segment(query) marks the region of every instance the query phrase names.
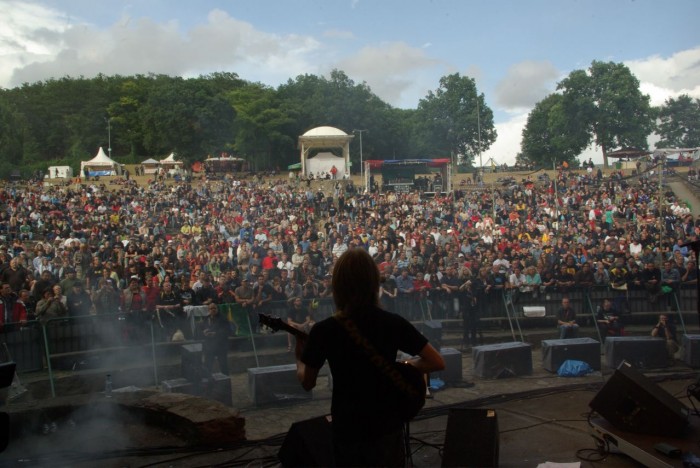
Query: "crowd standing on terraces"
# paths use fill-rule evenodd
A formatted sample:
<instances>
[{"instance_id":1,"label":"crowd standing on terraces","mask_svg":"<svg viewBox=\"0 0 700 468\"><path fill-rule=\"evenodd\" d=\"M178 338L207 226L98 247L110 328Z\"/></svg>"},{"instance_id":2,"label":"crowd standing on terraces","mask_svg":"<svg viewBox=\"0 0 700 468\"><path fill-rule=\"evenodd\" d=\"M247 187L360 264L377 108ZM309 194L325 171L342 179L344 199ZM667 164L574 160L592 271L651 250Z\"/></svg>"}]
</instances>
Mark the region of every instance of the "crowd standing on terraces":
<instances>
[{"instance_id":1,"label":"crowd standing on terraces","mask_svg":"<svg viewBox=\"0 0 700 468\"><path fill-rule=\"evenodd\" d=\"M652 302L681 287L698 282L695 253L683 244L698 239L700 220L694 220L687 205L666 191L659 196L658 177L643 174L627 179L618 171L604 177L600 170L575 172L561 167L555 179L508 179L497 187L462 184L454 192L426 198L419 190L404 194L359 191L349 180L304 181L297 178L227 177L218 180L172 181L160 177L142 186L132 179L114 187L93 180L78 186L6 185L0 192L0 308L0 324L93 314L126 314L135 326L164 317L181 318L183 306L235 303L254 313L280 302L298 308L300 298L310 317L305 318L294 312L295 320L309 320L319 300L332 297L330 276L335 259L349 248L367 248L385 277L380 293L383 306L415 320L429 314L434 318L464 318L472 341L480 312L507 292L515 297L595 287L646 290Z\"/></svg>"}]
</instances>

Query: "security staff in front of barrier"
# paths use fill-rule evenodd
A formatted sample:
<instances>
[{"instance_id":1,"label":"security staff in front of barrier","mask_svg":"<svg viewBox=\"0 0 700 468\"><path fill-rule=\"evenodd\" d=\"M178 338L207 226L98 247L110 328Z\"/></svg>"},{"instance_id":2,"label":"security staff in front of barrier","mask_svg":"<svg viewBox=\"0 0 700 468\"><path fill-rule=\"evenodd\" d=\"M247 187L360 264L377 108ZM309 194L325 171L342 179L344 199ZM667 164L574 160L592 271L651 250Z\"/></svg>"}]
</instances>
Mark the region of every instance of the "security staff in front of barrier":
<instances>
[{"instance_id":1,"label":"security staff in front of barrier","mask_svg":"<svg viewBox=\"0 0 700 468\"><path fill-rule=\"evenodd\" d=\"M214 302L207 305L208 315L204 321L202 327L202 334L204 338L203 347L203 351L204 365L208 375L212 374L214 358L218 361L220 372L225 375L229 375L228 358L228 338L230 334L230 325L227 319L219 313L218 307Z\"/></svg>"},{"instance_id":2,"label":"security staff in front of barrier","mask_svg":"<svg viewBox=\"0 0 700 468\"><path fill-rule=\"evenodd\" d=\"M579 327L576 321L576 314L570 303L570 299L566 296L562 298L560 310L557 313L559 332L559 339L574 338L577 336Z\"/></svg>"},{"instance_id":3,"label":"security staff in front of barrier","mask_svg":"<svg viewBox=\"0 0 700 468\"><path fill-rule=\"evenodd\" d=\"M673 362L675 355L680 349L677 340L675 323L673 321L667 314L660 314L658 323L651 329L651 336L665 338L668 357L669 361Z\"/></svg>"}]
</instances>

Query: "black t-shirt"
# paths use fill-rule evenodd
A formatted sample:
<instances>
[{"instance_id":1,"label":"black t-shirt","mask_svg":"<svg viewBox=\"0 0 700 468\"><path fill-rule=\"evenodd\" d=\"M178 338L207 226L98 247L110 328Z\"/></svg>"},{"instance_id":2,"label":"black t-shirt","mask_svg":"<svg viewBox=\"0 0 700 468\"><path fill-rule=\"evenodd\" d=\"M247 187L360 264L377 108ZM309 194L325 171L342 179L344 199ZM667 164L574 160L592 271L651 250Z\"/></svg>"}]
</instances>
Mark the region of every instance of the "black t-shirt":
<instances>
[{"instance_id":1,"label":"black t-shirt","mask_svg":"<svg viewBox=\"0 0 700 468\"><path fill-rule=\"evenodd\" d=\"M333 316L318 323L311 329L310 336L302 356L302 361L308 366L318 369L328 360L334 381L331 412L333 417L333 430L335 434L352 439L370 433L379 433L396 429L397 423L381 416L381 411L386 405L385 398L377 392L385 377L376 365L371 362L368 353L353 340L344 326ZM405 319L397 315L376 308L358 317L353 317L352 320L363 338L367 339L384 359L389 362L395 361L398 349L411 355L417 355L426 345L427 339L422 335Z\"/></svg>"},{"instance_id":2,"label":"black t-shirt","mask_svg":"<svg viewBox=\"0 0 700 468\"><path fill-rule=\"evenodd\" d=\"M311 264L316 267L320 266L323 258L323 255L321 251L317 249L310 249L306 252L309 254Z\"/></svg>"}]
</instances>

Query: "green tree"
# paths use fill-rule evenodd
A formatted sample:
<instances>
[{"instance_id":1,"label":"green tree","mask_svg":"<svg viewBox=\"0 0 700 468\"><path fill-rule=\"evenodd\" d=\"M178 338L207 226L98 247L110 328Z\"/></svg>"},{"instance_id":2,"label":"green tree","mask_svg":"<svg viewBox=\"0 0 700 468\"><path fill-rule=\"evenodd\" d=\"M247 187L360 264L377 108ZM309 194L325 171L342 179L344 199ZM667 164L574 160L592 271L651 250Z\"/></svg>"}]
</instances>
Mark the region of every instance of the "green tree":
<instances>
[{"instance_id":1,"label":"green tree","mask_svg":"<svg viewBox=\"0 0 700 468\"><path fill-rule=\"evenodd\" d=\"M474 157L488 149L496 139L497 134L493 121L493 112L486 104L483 93L478 94L475 79L454 74L441 77L439 86L435 92L430 91L424 99L420 100L416 114L414 116L415 134L414 143L427 156L461 155L468 165L473 164Z\"/></svg>"},{"instance_id":2,"label":"green tree","mask_svg":"<svg viewBox=\"0 0 700 468\"><path fill-rule=\"evenodd\" d=\"M311 75L302 75L280 86L277 91L282 106L296 121L287 127L289 136L295 139L310 129L320 126L333 126L350 134L355 130L369 130L363 134L363 159L380 158L391 158L403 153L407 140L403 138L395 120L396 110L376 96L366 83L357 84L342 71L334 69L328 78ZM358 173L360 154L359 139L355 139L351 145L351 158L354 164L353 168Z\"/></svg>"},{"instance_id":3,"label":"green tree","mask_svg":"<svg viewBox=\"0 0 700 468\"><path fill-rule=\"evenodd\" d=\"M22 114L16 111L8 101L6 96L0 94L0 161L14 161L17 165L23 160L24 132L26 126Z\"/></svg>"},{"instance_id":4,"label":"green tree","mask_svg":"<svg viewBox=\"0 0 700 468\"><path fill-rule=\"evenodd\" d=\"M693 99L684 94L675 99L673 98L668 99L660 109L658 115L659 121L657 132L662 139L654 145L658 148L668 147L677 148L692 148L700 146L700 99Z\"/></svg>"},{"instance_id":5,"label":"green tree","mask_svg":"<svg viewBox=\"0 0 700 468\"><path fill-rule=\"evenodd\" d=\"M589 142L590 138L585 128L577 126L575 121L565 112L563 103L564 97L560 94L551 94L537 104L530 113L522 133L521 150L520 157L522 161L538 166L550 168L553 163L565 161L573 165L578 155L585 149Z\"/></svg>"},{"instance_id":6,"label":"green tree","mask_svg":"<svg viewBox=\"0 0 700 468\"><path fill-rule=\"evenodd\" d=\"M174 151L188 162L205 157L209 154L217 154L234 139L232 127L235 112L225 99L198 85L197 80L185 80L181 78L158 77L148 96L147 101L139 108L139 115L142 126L144 146L150 154L161 155Z\"/></svg>"},{"instance_id":7,"label":"green tree","mask_svg":"<svg viewBox=\"0 0 700 468\"><path fill-rule=\"evenodd\" d=\"M647 148L647 138L653 130L653 110L649 103L650 97L641 93L638 80L624 64L594 61L587 71L576 70L558 84L558 89L563 92L565 114L577 125L587 130L591 140L602 149L605 167L608 165L607 153L617 148L629 146L641 148Z\"/></svg>"},{"instance_id":8,"label":"green tree","mask_svg":"<svg viewBox=\"0 0 700 468\"><path fill-rule=\"evenodd\" d=\"M295 140L284 132L293 120L285 109L281 106L275 90L260 84L251 84L230 92L227 96L230 103L236 112L236 117L233 123L235 136L234 148L238 156L244 156L254 168L279 166L284 169L283 164L290 161L282 156L294 151L295 145Z\"/></svg>"}]
</instances>

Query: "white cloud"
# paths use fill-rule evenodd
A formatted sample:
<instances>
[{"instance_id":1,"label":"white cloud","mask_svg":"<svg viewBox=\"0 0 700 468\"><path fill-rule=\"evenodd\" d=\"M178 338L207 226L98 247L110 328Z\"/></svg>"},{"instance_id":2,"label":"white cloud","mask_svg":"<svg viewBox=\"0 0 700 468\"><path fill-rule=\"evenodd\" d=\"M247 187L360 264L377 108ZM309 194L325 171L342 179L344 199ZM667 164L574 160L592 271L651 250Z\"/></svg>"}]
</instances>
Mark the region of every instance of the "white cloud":
<instances>
[{"instance_id":1,"label":"white cloud","mask_svg":"<svg viewBox=\"0 0 700 468\"><path fill-rule=\"evenodd\" d=\"M522 137L522 131L527 121L528 112L512 116L509 120L495 124L496 130L498 135L497 139L487 151L482 154L483 165L487 165L487 161L491 158L499 165L505 163L509 165L513 165L515 161L517 154L520 150L520 144ZM479 164L478 157L475 157L475 165Z\"/></svg>"},{"instance_id":2,"label":"white cloud","mask_svg":"<svg viewBox=\"0 0 700 468\"><path fill-rule=\"evenodd\" d=\"M669 57L663 57L656 55L641 59L624 62L640 81L640 86L644 92L649 94L652 99L652 105L661 105L668 97L676 97L682 94L686 94L696 98L700 98L700 46L675 53Z\"/></svg>"},{"instance_id":3,"label":"white cloud","mask_svg":"<svg viewBox=\"0 0 700 468\"><path fill-rule=\"evenodd\" d=\"M213 71L233 71L246 80L277 84L292 76L317 70L310 58L320 49L320 44L310 36L272 34L257 30L251 24L237 20L221 10L210 11L207 22L193 28L186 34L181 33L177 22L156 23L148 19L136 19L124 18L111 27L103 30L87 25L61 27L61 18L47 10L39 10L38 18L46 18L43 23L32 23L33 19L24 12L26 5L17 3L20 7L11 9L17 20L11 23L12 30L2 39L3 53L6 48L15 61L6 67L0 85L9 86L67 75L92 77L98 73L123 75L153 73L190 76ZM29 51L47 49L43 55Z\"/></svg>"},{"instance_id":4,"label":"white cloud","mask_svg":"<svg viewBox=\"0 0 700 468\"><path fill-rule=\"evenodd\" d=\"M3 6L3 26L0 30L0 58L3 65L0 69L0 86L5 88L9 85L14 70L32 63L50 60L57 53L61 50L61 37L69 27L64 17L58 12L41 6L19 1L4 1ZM39 79L48 78L44 76Z\"/></svg>"},{"instance_id":5,"label":"white cloud","mask_svg":"<svg viewBox=\"0 0 700 468\"><path fill-rule=\"evenodd\" d=\"M425 50L421 48L412 47L403 42L393 42L375 46L365 47L352 56L340 61L336 66L346 72L348 76L359 77L369 85L374 93L390 104L401 107L415 107L419 99L425 96L427 90L438 86L434 78L434 69L443 63L426 55Z\"/></svg>"},{"instance_id":6,"label":"white cloud","mask_svg":"<svg viewBox=\"0 0 700 468\"><path fill-rule=\"evenodd\" d=\"M510 67L506 75L496 87L496 103L501 107L511 112L530 108L556 89L556 80L561 75L550 61L523 61Z\"/></svg>"}]
</instances>

